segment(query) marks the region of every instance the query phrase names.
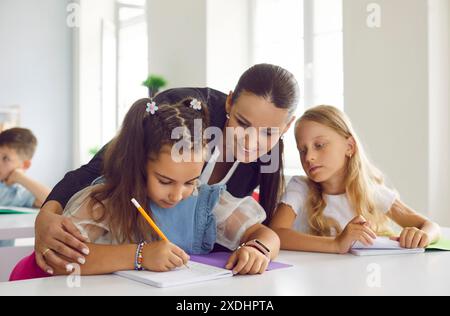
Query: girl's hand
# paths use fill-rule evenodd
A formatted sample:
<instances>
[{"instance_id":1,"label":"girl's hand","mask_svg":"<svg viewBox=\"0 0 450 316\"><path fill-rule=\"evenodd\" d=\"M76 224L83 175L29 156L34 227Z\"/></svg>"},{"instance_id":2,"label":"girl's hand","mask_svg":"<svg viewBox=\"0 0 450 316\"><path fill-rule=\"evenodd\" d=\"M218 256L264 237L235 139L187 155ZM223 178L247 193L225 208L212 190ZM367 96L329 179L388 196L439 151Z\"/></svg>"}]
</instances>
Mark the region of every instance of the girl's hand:
<instances>
[{"instance_id":1,"label":"girl's hand","mask_svg":"<svg viewBox=\"0 0 450 316\"><path fill-rule=\"evenodd\" d=\"M362 216L358 216L351 221L340 235L336 237L335 241L337 248L337 252L341 254L348 253L351 249L355 242L359 241L365 245L365 246L369 246L373 244L373 240L377 237L375 233L370 229L368 224L366 220Z\"/></svg>"},{"instance_id":2,"label":"girl's hand","mask_svg":"<svg viewBox=\"0 0 450 316\"><path fill-rule=\"evenodd\" d=\"M44 207L38 214L35 224L35 246L36 260L38 265L41 269L49 274L53 274L55 269L60 270L67 271L73 267L70 263L75 262L79 264L84 264L85 260L85 255L89 255L89 248L83 242L87 241L81 234L71 220L67 218L44 210Z\"/></svg>"},{"instance_id":3,"label":"girl's hand","mask_svg":"<svg viewBox=\"0 0 450 316\"><path fill-rule=\"evenodd\" d=\"M144 246L143 251L143 267L149 271L162 272L166 272L182 266L187 264L190 258L182 249L172 243L165 241L156 241L148 244Z\"/></svg>"},{"instance_id":4,"label":"girl's hand","mask_svg":"<svg viewBox=\"0 0 450 316\"><path fill-rule=\"evenodd\" d=\"M257 249L249 246L244 246L239 249L233 253L228 262L225 268L230 270L233 269L233 274L239 274L243 275L250 274L250 275L261 274L265 272L269 264L270 260Z\"/></svg>"},{"instance_id":5,"label":"girl's hand","mask_svg":"<svg viewBox=\"0 0 450 316\"><path fill-rule=\"evenodd\" d=\"M431 243L429 235L425 232L415 227L408 227L403 229L403 230L399 237L390 238L393 240L399 241L401 247L410 249L419 248L425 248Z\"/></svg>"}]
</instances>

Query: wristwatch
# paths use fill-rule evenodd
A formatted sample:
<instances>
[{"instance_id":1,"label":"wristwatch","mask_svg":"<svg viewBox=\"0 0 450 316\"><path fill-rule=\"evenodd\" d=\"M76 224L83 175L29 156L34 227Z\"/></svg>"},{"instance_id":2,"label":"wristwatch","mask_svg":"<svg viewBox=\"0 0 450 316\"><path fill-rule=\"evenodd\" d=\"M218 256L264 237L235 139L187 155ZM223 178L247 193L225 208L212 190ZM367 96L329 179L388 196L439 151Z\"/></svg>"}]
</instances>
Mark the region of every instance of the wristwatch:
<instances>
[{"instance_id":1,"label":"wristwatch","mask_svg":"<svg viewBox=\"0 0 450 316\"><path fill-rule=\"evenodd\" d=\"M251 247L255 248L268 258L270 261L270 249L266 246L260 241L258 239L254 239L246 242L240 245L236 250L238 250L243 247Z\"/></svg>"}]
</instances>

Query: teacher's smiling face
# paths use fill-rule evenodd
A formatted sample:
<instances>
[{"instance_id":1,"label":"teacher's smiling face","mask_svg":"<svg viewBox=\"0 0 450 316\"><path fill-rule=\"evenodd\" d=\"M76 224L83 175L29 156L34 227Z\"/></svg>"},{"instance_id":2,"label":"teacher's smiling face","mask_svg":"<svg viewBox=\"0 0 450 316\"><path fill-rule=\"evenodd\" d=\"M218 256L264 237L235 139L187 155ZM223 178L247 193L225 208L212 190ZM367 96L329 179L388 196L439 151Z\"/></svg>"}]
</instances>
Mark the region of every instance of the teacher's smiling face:
<instances>
[{"instance_id":1,"label":"teacher's smiling face","mask_svg":"<svg viewBox=\"0 0 450 316\"><path fill-rule=\"evenodd\" d=\"M226 104L226 111L228 114L228 121L226 126L227 144L228 149L232 151L236 159L244 163L250 163L255 161L266 154L273 149L280 139L289 129L295 118L288 109L278 107L267 97L262 97L243 90L233 104L233 92L228 96Z\"/></svg>"}]
</instances>

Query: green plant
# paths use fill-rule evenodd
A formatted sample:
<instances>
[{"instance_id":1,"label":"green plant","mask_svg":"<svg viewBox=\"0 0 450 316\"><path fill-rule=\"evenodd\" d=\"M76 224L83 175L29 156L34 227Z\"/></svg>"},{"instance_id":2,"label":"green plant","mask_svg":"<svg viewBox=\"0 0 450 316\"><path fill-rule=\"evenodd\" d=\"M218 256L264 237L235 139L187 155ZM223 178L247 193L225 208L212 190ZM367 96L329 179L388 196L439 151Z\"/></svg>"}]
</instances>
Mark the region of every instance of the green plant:
<instances>
[{"instance_id":1,"label":"green plant","mask_svg":"<svg viewBox=\"0 0 450 316\"><path fill-rule=\"evenodd\" d=\"M99 152L100 148L101 147L97 146L89 149L89 154L92 156L94 156Z\"/></svg>"},{"instance_id":2,"label":"green plant","mask_svg":"<svg viewBox=\"0 0 450 316\"><path fill-rule=\"evenodd\" d=\"M148 88L151 93L157 93L159 90L167 85L167 81L161 76L155 75L151 75L141 84L144 86Z\"/></svg>"}]
</instances>

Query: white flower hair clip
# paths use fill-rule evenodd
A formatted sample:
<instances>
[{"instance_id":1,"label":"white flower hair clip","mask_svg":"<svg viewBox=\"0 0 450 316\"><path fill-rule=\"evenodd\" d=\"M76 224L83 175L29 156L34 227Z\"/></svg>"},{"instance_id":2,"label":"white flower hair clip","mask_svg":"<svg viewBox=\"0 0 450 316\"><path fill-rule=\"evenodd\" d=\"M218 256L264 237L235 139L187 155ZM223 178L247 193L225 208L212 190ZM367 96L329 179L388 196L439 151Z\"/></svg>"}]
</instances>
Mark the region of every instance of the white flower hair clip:
<instances>
[{"instance_id":1,"label":"white flower hair clip","mask_svg":"<svg viewBox=\"0 0 450 316\"><path fill-rule=\"evenodd\" d=\"M154 115L159 109L159 108L154 101L147 103L146 112L152 114L150 115Z\"/></svg>"},{"instance_id":2,"label":"white flower hair clip","mask_svg":"<svg viewBox=\"0 0 450 316\"><path fill-rule=\"evenodd\" d=\"M201 111L202 109L202 103L196 99L193 99L190 104L191 108L195 109L193 110Z\"/></svg>"}]
</instances>

